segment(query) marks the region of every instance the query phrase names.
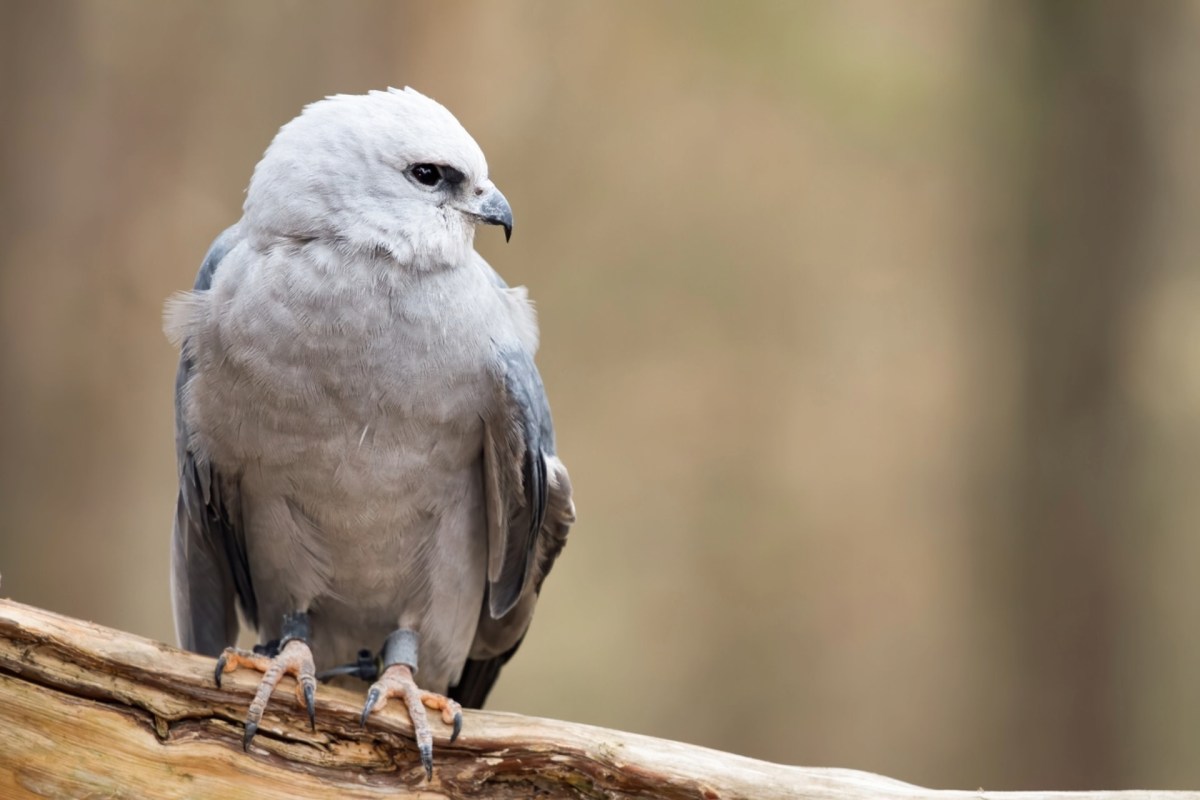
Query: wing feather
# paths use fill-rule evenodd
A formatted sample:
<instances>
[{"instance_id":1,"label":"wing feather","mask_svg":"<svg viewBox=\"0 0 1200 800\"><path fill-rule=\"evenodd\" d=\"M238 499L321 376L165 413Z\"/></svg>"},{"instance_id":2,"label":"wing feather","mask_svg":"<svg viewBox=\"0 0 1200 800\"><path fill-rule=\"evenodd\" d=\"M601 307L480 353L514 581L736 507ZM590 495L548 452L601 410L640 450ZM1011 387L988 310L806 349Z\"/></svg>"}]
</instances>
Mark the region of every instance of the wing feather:
<instances>
[{"instance_id":1,"label":"wing feather","mask_svg":"<svg viewBox=\"0 0 1200 800\"><path fill-rule=\"evenodd\" d=\"M500 619L516 605L527 582L533 561L533 552L545 515L547 492L546 454L554 451L553 435L544 389L531 355L524 351L515 351L504 355L499 418L485 425L484 476L487 496L489 546L488 591L489 612L493 619Z\"/></svg>"},{"instance_id":2,"label":"wing feather","mask_svg":"<svg viewBox=\"0 0 1200 800\"><path fill-rule=\"evenodd\" d=\"M252 624L256 624L257 610L241 524L240 501L237 482L219 472L192 449L186 416L184 399L194 367L184 346L177 374L175 393L176 415L176 438L179 484L172 548L172 590L176 629L182 647L213 656L236 641L238 626L235 601ZM223 232L213 243L200 268L193 289L198 292L210 289L218 264L241 239L236 225Z\"/></svg>"},{"instance_id":3,"label":"wing feather","mask_svg":"<svg viewBox=\"0 0 1200 800\"><path fill-rule=\"evenodd\" d=\"M500 386L500 414L486 424L483 466L487 510L489 556L487 593L470 656L459 680L449 695L467 707L481 707L497 678L501 668L518 649L528 627L542 583L562 549L575 516L570 479L561 461L556 457L553 426L545 390L530 353L516 350L502 358L504 373Z\"/></svg>"}]
</instances>

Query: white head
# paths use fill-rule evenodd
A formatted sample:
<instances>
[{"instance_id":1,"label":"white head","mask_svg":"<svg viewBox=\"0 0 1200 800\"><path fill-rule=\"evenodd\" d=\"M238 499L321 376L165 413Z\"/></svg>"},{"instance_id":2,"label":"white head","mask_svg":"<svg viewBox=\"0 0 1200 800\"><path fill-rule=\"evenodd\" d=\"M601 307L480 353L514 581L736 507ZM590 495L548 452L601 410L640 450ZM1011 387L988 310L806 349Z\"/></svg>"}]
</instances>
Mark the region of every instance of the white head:
<instances>
[{"instance_id":1,"label":"white head","mask_svg":"<svg viewBox=\"0 0 1200 800\"><path fill-rule=\"evenodd\" d=\"M474 226L479 223L503 225L507 236L511 231L511 211L504 197L489 180L487 163L478 145L446 108L412 89L373 91L365 95L336 95L308 105L300 115L282 127L254 171L244 205L244 220L251 233L271 238L331 240L344 249L381 253L415 269L441 269L465 263L473 244Z\"/></svg>"}]
</instances>

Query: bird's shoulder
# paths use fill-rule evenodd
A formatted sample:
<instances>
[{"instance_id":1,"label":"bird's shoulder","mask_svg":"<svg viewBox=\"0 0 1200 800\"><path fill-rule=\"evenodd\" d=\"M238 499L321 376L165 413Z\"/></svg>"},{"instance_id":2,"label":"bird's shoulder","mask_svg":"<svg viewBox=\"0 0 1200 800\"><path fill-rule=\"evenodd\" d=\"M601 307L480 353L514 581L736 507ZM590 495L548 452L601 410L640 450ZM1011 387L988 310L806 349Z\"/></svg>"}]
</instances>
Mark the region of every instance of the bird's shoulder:
<instances>
[{"instance_id":1,"label":"bird's shoulder","mask_svg":"<svg viewBox=\"0 0 1200 800\"><path fill-rule=\"evenodd\" d=\"M506 349L518 348L532 355L536 353L539 343L539 331L536 310L528 295L528 290L523 286L510 286L490 264L476 253L471 268L477 271L486 283L488 290L497 300L497 305L510 325L512 337Z\"/></svg>"},{"instance_id":2,"label":"bird's shoulder","mask_svg":"<svg viewBox=\"0 0 1200 800\"><path fill-rule=\"evenodd\" d=\"M222 231L211 244L196 275L192 289L175 292L165 303L163 314L163 327L168 339L177 346L186 349L186 344L204 325L208 318L209 299L219 274L221 281L233 274L242 272L247 251L240 221Z\"/></svg>"}]
</instances>

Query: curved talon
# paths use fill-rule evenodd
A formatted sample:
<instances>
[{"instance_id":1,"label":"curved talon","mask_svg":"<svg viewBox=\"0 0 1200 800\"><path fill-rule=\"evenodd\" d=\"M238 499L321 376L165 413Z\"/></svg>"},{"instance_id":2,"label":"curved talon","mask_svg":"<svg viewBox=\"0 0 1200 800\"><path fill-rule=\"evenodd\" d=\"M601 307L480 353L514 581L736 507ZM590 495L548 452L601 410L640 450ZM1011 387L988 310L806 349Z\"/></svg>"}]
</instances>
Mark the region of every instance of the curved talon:
<instances>
[{"instance_id":1,"label":"curved talon","mask_svg":"<svg viewBox=\"0 0 1200 800\"><path fill-rule=\"evenodd\" d=\"M233 671L242 666L265 672L268 667L270 660L262 655L232 647L227 647L217 659L214 671L214 681L217 688L222 688L222 680L225 673Z\"/></svg>"},{"instance_id":2,"label":"curved talon","mask_svg":"<svg viewBox=\"0 0 1200 800\"><path fill-rule=\"evenodd\" d=\"M427 781L431 781L433 772L432 741L425 743L421 743L419 747L420 757L421 762L425 769Z\"/></svg>"},{"instance_id":3,"label":"curved talon","mask_svg":"<svg viewBox=\"0 0 1200 800\"><path fill-rule=\"evenodd\" d=\"M307 713L310 721L310 729L315 733L315 683L311 681L305 681L302 685Z\"/></svg>"},{"instance_id":4,"label":"curved talon","mask_svg":"<svg viewBox=\"0 0 1200 800\"><path fill-rule=\"evenodd\" d=\"M365 728L369 716L380 697L381 692L378 687L373 686L368 693L367 699L360 719L360 726Z\"/></svg>"},{"instance_id":5,"label":"curved talon","mask_svg":"<svg viewBox=\"0 0 1200 800\"><path fill-rule=\"evenodd\" d=\"M450 742L452 743L457 739L460 734L462 729L463 719L461 710L455 712L453 722L453 729L450 738Z\"/></svg>"},{"instance_id":6,"label":"curved talon","mask_svg":"<svg viewBox=\"0 0 1200 800\"><path fill-rule=\"evenodd\" d=\"M258 726L257 722L248 720L245 725L245 729L243 737L243 748L244 752L248 752L250 744L257 732Z\"/></svg>"}]
</instances>

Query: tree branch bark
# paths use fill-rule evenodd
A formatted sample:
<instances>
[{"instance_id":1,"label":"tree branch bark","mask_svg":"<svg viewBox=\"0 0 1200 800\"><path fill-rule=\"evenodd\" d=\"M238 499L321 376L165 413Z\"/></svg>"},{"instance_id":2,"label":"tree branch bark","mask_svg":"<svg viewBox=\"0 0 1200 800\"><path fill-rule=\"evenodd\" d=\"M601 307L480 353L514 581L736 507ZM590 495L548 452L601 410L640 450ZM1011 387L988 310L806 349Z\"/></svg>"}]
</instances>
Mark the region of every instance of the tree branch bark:
<instances>
[{"instance_id":1,"label":"tree branch bark","mask_svg":"<svg viewBox=\"0 0 1200 800\"><path fill-rule=\"evenodd\" d=\"M286 679L269 708L249 754L241 750L242 719L257 681L255 674L231 673L220 691L213 684L213 660L129 634L0 599L0 797L237 798L532 798L685 798L773 800L777 798L990 798L997 800L1064 798L1090 800L1200 797L1192 793L1142 792L1043 793L967 792L930 790L868 773L849 770L781 766L685 744L582 725L494 712L467 712L462 737L451 745L443 728L435 740L435 775L426 783L412 740L407 716L398 703L374 715L365 731L357 724L362 696L328 685L318 692L318 730L311 732Z\"/></svg>"}]
</instances>

